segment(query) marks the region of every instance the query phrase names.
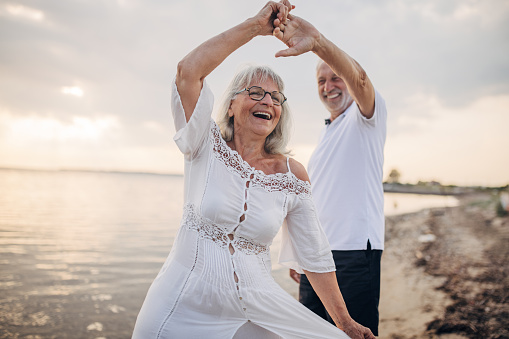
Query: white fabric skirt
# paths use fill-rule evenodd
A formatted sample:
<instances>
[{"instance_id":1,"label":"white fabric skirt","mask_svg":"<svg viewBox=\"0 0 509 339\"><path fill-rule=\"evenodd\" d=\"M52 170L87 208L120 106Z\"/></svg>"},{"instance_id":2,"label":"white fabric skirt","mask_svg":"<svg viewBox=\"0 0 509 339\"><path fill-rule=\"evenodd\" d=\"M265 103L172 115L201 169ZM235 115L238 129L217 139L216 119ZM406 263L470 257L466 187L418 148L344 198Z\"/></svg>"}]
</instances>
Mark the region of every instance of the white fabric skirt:
<instances>
[{"instance_id":1,"label":"white fabric skirt","mask_svg":"<svg viewBox=\"0 0 509 339\"><path fill-rule=\"evenodd\" d=\"M216 239L204 236L200 232L183 225L180 230L171 253L150 288L137 319L133 335L133 339L172 338L200 339L251 338L349 338L342 331L308 310L279 286L271 275L270 253L238 242L225 245Z\"/></svg>"}]
</instances>

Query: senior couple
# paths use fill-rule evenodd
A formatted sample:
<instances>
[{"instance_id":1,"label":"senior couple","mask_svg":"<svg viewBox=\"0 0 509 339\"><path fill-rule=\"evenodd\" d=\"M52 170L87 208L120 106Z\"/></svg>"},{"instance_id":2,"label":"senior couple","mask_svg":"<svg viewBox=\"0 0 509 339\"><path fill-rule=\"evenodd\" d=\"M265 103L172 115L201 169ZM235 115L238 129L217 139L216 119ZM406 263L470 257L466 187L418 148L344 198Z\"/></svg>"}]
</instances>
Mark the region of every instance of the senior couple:
<instances>
[{"instance_id":1,"label":"senior couple","mask_svg":"<svg viewBox=\"0 0 509 339\"><path fill-rule=\"evenodd\" d=\"M380 286L380 263L384 238L382 167L387 115L384 101L358 63L319 32L311 23L289 13L295 8L286 0L279 2L269 2L255 16L199 45L179 62L172 92L172 111L177 132L174 139L185 158L185 192L182 222L169 256L149 290L136 322L133 338L373 338L378 334L378 305ZM303 165L287 156L289 109L282 79L267 66L250 66L239 72L230 83L216 121L212 120L213 96L205 78L237 49L255 37L273 35L289 47L276 53L276 57L289 57L313 51L320 59L317 68L317 82L320 99L330 113L316 149L309 162L309 176ZM284 291L272 278L269 245L282 227L282 241L279 261L289 267L292 278L300 283L299 294L300 303Z\"/></svg>"}]
</instances>

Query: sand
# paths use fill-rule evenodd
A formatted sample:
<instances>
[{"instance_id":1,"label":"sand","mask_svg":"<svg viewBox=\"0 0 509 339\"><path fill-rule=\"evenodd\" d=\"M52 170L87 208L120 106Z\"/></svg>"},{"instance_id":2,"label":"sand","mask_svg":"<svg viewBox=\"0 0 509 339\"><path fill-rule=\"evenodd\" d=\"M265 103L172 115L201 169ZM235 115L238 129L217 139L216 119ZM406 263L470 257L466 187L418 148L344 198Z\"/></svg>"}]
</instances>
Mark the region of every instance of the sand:
<instances>
[{"instance_id":1,"label":"sand","mask_svg":"<svg viewBox=\"0 0 509 339\"><path fill-rule=\"evenodd\" d=\"M416 339L509 338L509 217L497 217L495 213L495 196L489 193L467 195L460 197L460 206L455 207L427 209L416 213L386 217L386 245L382 260L382 271L379 339ZM283 287L296 297L298 292L295 284L282 273L278 273L277 279Z\"/></svg>"},{"instance_id":2,"label":"sand","mask_svg":"<svg viewBox=\"0 0 509 339\"><path fill-rule=\"evenodd\" d=\"M382 261L382 281L380 311L380 338L402 339L419 338L441 338L445 339L468 338L509 338L509 299L508 258L509 222L508 217L496 217L493 195L487 194L478 194L461 197L461 206L427 210L417 213L387 218L386 245Z\"/></svg>"}]
</instances>

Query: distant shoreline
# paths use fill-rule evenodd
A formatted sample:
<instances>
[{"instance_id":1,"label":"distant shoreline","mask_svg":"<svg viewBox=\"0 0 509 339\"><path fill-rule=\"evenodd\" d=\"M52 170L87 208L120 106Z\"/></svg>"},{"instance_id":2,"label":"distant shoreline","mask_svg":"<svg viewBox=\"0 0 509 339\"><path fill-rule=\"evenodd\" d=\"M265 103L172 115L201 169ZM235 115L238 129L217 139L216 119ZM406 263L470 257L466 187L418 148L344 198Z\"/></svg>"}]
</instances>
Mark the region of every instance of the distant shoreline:
<instances>
[{"instance_id":1,"label":"distant shoreline","mask_svg":"<svg viewBox=\"0 0 509 339\"><path fill-rule=\"evenodd\" d=\"M173 173L155 172L135 171L117 170L85 169L61 168L46 168L48 169L40 168L26 168L4 167L0 167L0 171L18 171L41 172L65 172L88 173L113 174L117 174L150 175L167 176L176 177L183 177L183 174Z\"/></svg>"},{"instance_id":2,"label":"distant shoreline","mask_svg":"<svg viewBox=\"0 0 509 339\"><path fill-rule=\"evenodd\" d=\"M500 189L504 187L471 186L458 186L452 185L446 186L438 184L428 183L423 185L419 184L413 184L391 183L383 182L384 192L389 193L403 193L429 195L459 195L475 193L481 191L495 189ZM112 174L145 175L151 175L175 177L183 177L183 174L179 173L152 172L144 171L133 171L109 169L91 169L69 168L28 168L6 167L0 167L0 171L23 171L46 172L62 172L89 173Z\"/></svg>"},{"instance_id":3,"label":"distant shoreline","mask_svg":"<svg viewBox=\"0 0 509 339\"><path fill-rule=\"evenodd\" d=\"M489 189L495 189L492 187L477 187L455 186L429 185L400 184L399 184L384 183L384 192L389 193L401 193L431 195L459 195L475 193L480 190Z\"/></svg>"}]
</instances>

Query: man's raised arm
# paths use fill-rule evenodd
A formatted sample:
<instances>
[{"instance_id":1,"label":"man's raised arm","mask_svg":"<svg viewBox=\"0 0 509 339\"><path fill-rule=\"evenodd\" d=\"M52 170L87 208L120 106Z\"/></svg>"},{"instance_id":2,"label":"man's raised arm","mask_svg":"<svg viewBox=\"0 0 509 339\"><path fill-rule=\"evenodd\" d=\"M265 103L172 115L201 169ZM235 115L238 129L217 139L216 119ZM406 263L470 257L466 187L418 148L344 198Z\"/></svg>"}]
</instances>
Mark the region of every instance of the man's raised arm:
<instances>
[{"instance_id":1,"label":"man's raised arm","mask_svg":"<svg viewBox=\"0 0 509 339\"><path fill-rule=\"evenodd\" d=\"M330 66L334 73L340 77L346 83L348 91L358 105L361 112L366 118L371 118L374 113L375 95L374 88L369 78L363 68L351 57L323 35L310 23L299 17L289 14L287 23L277 25L272 34L286 44L289 48L276 53L276 57L281 57L296 56L310 51L314 53Z\"/></svg>"}]
</instances>

